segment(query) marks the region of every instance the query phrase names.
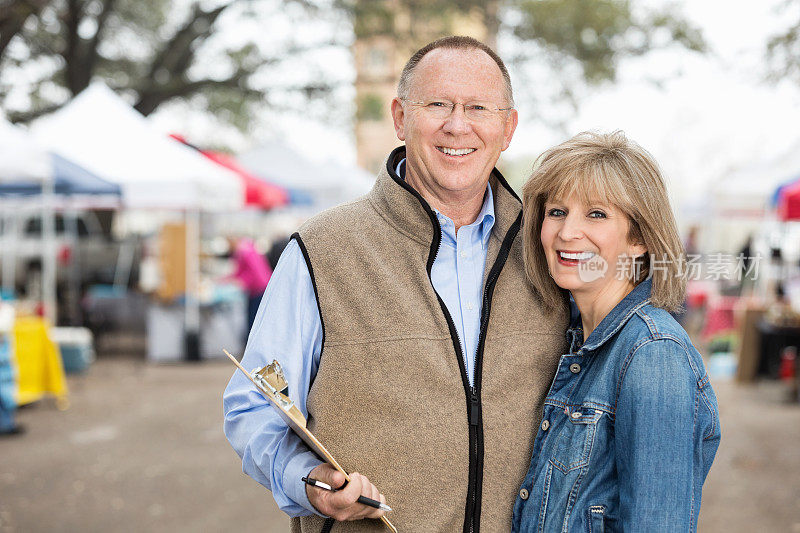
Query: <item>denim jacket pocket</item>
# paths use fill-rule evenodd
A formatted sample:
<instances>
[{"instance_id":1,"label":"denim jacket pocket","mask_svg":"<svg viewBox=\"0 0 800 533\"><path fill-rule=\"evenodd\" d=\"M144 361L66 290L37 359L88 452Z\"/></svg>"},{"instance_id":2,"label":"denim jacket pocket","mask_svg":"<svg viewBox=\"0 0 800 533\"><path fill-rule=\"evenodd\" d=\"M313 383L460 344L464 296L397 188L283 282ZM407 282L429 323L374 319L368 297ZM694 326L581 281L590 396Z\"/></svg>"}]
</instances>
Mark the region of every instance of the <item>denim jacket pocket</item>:
<instances>
[{"instance_id":1,"label":"denim jacket pocket","mask_svg":"<svg viewBox=\"0 0 800 533\"><path fill-rule=\"evenodd\" d=\"M599 505L591 505L588 510L588 533L604 533L604 524L605 506Z\"/></svg>"},{"instance_id":2,"label":"denim jacket pocket","mask_svg":"<svg viewBox=\"0 0 800 533\"><path fill-rule=\"evenodd\" d=\"M603 412L585 406L574 410L567 415L568 421L560 432L551 459L553 466L564 473L585 467L588 463L596 432L597 424Z\"/></svg>"}]
</instances>

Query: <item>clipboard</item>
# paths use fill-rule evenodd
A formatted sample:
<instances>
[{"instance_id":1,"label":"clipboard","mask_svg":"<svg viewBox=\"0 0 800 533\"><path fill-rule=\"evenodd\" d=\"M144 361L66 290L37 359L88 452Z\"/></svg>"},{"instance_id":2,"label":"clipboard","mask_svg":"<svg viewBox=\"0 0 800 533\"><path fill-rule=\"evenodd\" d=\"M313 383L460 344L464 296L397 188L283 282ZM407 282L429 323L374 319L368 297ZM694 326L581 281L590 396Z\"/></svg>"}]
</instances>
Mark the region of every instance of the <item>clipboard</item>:
<instances>
[{"instance_id":1,"label":"clipboard","mask_svg":"<svg viewBox=\"0 0 800 533\"><path fill-rule=\"evenodd\" d=\"M306 427L307 422L303 414L288 396L288 385L279 362L275 361L264 367L257 368L248 373L235 357L226 350L222 350L250 380L264 397L276 408L279 415L284 421L304 442L318 457L324 460L343 474L348 482L350 481L349 475L332 455L324 446ZM397 530L386 517L382 515L380 519L393 533L397 533Z\"/></svg>"}]
</instances>

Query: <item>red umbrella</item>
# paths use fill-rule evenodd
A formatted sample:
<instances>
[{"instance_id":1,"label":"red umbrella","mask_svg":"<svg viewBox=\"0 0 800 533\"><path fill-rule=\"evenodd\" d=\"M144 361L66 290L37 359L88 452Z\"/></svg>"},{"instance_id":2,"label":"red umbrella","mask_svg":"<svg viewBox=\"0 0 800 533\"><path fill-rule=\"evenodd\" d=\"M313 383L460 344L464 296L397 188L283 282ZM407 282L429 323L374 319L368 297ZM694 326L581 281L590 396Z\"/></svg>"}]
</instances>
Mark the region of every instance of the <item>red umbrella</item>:
<instances>
[{"instance_id":1,"label":"red umbrella","mask_svg":"<svg viewBox=\"0 0 800 533\"><path fill-rule=\"evenodd\" d=\"M800 221L800 179L781 190L778 201L778 216L783 221Z\"/></svg>"},{"instance_id":2,"label":"red umbrella","mask_svg":"<svg viewBox=\"0 0 800 533\"><path fill-rule=\"evenodd\" d=\"M276 185L268 183L245 170L233 157L226 154L210 150L203 150L187 142L185 138L178 134L169 134L172 138L184 144L197 150L207 158L237 174L242 180L245 187L246 199L246 205L258 207L266 210L285 205L289 202L288 191Z\"/></svg>"}]
</instances>

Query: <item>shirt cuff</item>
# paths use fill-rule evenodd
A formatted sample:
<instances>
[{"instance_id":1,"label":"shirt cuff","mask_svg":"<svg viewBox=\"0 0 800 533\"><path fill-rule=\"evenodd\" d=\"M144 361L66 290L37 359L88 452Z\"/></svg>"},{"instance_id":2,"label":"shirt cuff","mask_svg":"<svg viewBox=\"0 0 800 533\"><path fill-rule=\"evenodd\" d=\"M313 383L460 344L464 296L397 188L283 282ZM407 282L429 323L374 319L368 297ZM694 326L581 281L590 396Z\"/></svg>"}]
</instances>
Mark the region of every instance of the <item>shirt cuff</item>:
<instances>
[{"instance_id":1,"label":"shirt cuff","mask_svg":"<svg viewBox=\"0 0 800 533\"><path fill-rule=\"evenodd\" d=\"M327 517L318 511L309 501L306 490L306 483L302 481L301 477L307 477L313 469L323 463L312 451L307 451L293 456L285 466L283 471L282 484L284 492L292 501L318 516Z\"/></svg>"}]
</instances>

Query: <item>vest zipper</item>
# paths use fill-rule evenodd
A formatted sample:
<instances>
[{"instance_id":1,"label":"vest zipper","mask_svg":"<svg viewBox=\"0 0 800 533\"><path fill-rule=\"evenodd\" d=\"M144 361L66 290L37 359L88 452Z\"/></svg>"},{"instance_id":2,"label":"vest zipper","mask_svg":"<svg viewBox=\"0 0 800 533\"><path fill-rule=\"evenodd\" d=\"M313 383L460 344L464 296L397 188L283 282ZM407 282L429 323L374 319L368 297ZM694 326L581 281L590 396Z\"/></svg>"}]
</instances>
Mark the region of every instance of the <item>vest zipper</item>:
<instances>
[{"instance_id":1,"label":"vest zipper","mask_svg":"<svg viewBox=\"0 0 800 533\"><path fill-rule=\"evenodd\" d=\"M522 215L521 211L504 237L498 256L493 265L484 288L484 297L478 343L474 363L474 387L469 381L466 371L466 362L458 333L450 313L440 295L433 289L447 322L458 358L467 404L470 447L468 487L464 526L464 533L479 533L480 525L481 498L483 467L483 432L480 393L482 367L483 345L489 317L491 297L495 283L504 265L515 237L519 230ZM396 148L387 161L387 171L390 177L411 194L416 197L428 215L434 229L434 234L426 268L432 286L431 269L441 247L441 227L435 214L428 204L418 192L397 176L392 164L396 155L402 152L403 148ZM500 176L503 186L518 200L520 199Z\"/></svg>"},{"instance_id":2,"label":"vest zipper","mask_svg":"<svg viewBox=\"0 0 800 533\"><path fill-rule=\"evenodd\" d=\"M481 313L481 321L475 358L474 375L473 400L471 412L476 417L475 456L476 469L475 478L475 493L480 495L482 491L484 433L482 424L480 395L482 380L482 364L486 333L488 326L491 309L491 300L497 280L510 252L511 247L520 227L522 214L520 213L505 235L497 256L487 278L484 291ZM481 498L477 496L473 505L471 521L468 516L468 522L471 522L469 532L480 531Z\"/></svg>"},{"instance_id":3,"label":"vest zipper","mask_svg":"<svg viewBox=\"0 0 800 533\"><path fill-rule=\"evenodd\" d=\"M457 354L467 401L470 448L467 505L465 510L464 533L479 533L480 529L481 500L483 469L483 442L484 438L481 411L480 390L482 379L482 359L486 332L488 325L491 307L490 303L496 282L509 254L512 243L518 232L521 222L521 212L505 235L497 257L489 273L484 289L478 343L474 363L474 386L470 384L466 371L466 362L458 333L448 309L439 294L434 290L449 327L455 350ZM430 217L437 232L434 237L435 250L428 264L432 265L438 255L441 244L441 227L432 211ZM430 266L427 272L432 285Z\"/></svg>"},{"instance_id":4,"label":"vest zipper","mask_svg":"<svg viewBox=\"0 0 800 533\"><path fill-rule=\"evenodd\" d=\"M465 355L461 347L460 337L447 307L445 303L434 287L433 289L447 322L451 335L455 351L458 357L460 371L467 401L467 412L469 427L469 469L467 491L467 500L465 510L464 532L475 533L479 531L479 523L475 525L475 516L480 514L478 488L482 472L482 450L479 450L479 437L482 441L482 423L481 425L479 391L470 383L466 370L466 362ZM430 212L429 214L436 231L434 238L435 250L429 262L428 275L432 285L431 268L437 257L441 246L441 227L434 213Z\"/></svg>"}]
</instances>

